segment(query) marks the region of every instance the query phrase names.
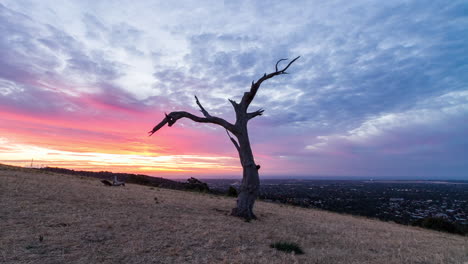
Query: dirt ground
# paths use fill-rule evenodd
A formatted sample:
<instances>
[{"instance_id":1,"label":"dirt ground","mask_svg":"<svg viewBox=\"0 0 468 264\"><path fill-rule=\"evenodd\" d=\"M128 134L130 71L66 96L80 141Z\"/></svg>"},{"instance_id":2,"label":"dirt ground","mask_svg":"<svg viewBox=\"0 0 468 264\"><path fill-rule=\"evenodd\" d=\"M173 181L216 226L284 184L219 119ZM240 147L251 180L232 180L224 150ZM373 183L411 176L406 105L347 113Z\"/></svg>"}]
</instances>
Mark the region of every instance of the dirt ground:
<instances>
[{"instance_id":1,"label":"dirt ground","mask_svg":"<svg viewBox=\"0 0 468 264\"><path fill-rule=\"evenodd\" d=\"M346 215L263 202L257 202L255 210L259 220L248 222L228 215L236 199L190 192L169 190L129 184L125 187L106 187L97 179L83 178L0 165L0 263L236 263L459 263L468 264L468 237L449 234ZM300 256L270 248L270 244L279 241L296 242L306 253Z\"/></svg>"}]
</instances>

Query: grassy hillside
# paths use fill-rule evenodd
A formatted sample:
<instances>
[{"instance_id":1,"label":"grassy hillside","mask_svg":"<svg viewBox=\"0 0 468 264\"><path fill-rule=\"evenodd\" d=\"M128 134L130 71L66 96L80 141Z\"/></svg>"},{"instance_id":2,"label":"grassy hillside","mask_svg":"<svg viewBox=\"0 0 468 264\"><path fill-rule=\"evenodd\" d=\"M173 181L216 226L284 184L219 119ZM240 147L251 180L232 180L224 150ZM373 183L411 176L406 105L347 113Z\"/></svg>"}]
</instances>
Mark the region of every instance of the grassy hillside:
<instances>
[{"instance_id":1,"label":"grassy hillside","mask_svg":"<svg viewBox=\"0 0 468 264\"><path fill-rule=\"evenodd\" d=\"M9 263L464 263L468 262L468 238L454 235L334 213L260 202L256 203L256 212L260 219L249 223L228 215L235 202L233 198L129 184L125 187L105 187L98 179L56 174L48 172L4 166L0 165L0 262ZM302 255L287 254L270 248L270 243L285 241L298 243L306 253Z\"/></svg>"},{"instance_id":2,"label":"grassy hillside","mask_svg":"<svg viewBox=\"0 0 468 264\"><path fill-rule=\"evenodd\" d=\"M102 171L98 172L74 170L61 168L51 167L45 167L40 169L42 171L54 172L55 173L72 175L77 176L81 176L90 177L107 180L112 182L115 176L119 181L127 183L132 183L140 185L145 185L153 187L159 187L168 189L185 190L192 190L197 189L203 191L209 191L208 185L204 183L200 182L191 183L187 182L180 182L167 179L159 177L153 177L146 175L139 174L121 173L114 173L106 171ZM197 182L199 180L193 179Z\"/></svg>"}]
</instances>

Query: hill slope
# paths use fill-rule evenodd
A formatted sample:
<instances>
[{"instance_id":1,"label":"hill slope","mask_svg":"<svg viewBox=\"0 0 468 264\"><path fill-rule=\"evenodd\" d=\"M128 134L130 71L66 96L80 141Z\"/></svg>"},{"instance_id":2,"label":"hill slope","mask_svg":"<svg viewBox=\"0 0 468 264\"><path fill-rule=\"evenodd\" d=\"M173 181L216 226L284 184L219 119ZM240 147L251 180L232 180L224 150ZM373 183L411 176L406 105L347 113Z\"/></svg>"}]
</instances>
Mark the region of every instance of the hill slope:
<instances>
[{"instance_id":1,"label":"hill slope","mask_svg":"<svg viewBox=\"0 0 468 264\"><path fill-rule=\"evenodd\" d=\"M209 263L458 263L468 262L468 238L373 220L321 211L260 202L256 203L256 212L260 219L249 223L228 215L236 200L230 198L129 184L125 187L105 187L96 179L50 173L0 165L0 262L9 263ZM305 250L305 255L295 255L283 253L269 247L271 243L279 241L296 242Z\"/></svg>"}]
</instances>

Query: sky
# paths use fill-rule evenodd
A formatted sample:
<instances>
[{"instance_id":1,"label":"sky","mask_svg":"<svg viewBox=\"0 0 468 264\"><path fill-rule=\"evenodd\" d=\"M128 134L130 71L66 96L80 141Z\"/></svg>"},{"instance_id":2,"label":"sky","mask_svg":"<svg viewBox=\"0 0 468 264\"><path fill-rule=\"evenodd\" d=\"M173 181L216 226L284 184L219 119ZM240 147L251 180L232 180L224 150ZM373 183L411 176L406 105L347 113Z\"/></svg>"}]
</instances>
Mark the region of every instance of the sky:
<instances>
[{"instance_id":1,"label":"sky","mask_svg":"<svg viewBox=\"0 0 468 264\"><path fill-rule=\"evenodd\" d=\"M241 168L236 150L221 127L181 119L173 127L165 127L149 138L147 132L171 111L187 111L202 116L194 100L195 94L210 113L234 123L235 115L228 98L239 102L253 80L273 71L277 59L300 57L288 70L289 74L278 76L263 83L250 109L265 108L264 114L249 121L249 132L256 163L261 165L260 177L331 176L415 179L468 179L468 1L449 1L251 1L38 1L4 0L0 3L0 163L23 166L44 166L100 171L127 172L169 177L241 177Z\"/></svg>"}]
</instances>

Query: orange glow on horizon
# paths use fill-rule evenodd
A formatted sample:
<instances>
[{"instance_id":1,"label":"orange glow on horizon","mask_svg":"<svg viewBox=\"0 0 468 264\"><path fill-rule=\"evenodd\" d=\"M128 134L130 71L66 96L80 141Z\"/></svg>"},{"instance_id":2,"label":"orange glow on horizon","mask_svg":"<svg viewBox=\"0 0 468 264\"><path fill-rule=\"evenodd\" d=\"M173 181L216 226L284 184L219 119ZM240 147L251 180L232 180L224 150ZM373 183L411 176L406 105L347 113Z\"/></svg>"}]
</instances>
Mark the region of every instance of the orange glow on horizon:
<instances>
[{"instance_id":1,"label":"orange glow on horizon","mask_svg":"<svg viewBox=\"0 0 468 264\"><path fill-rule=\"evenodd\" d=\"M205 151L194 148L189 151L186 147L195 144L196 139L206 136L203 131L190 130L182 126L169 131L163 131L149 138L146 132L152 128L152 121L148 118L135 118L129 122L120 120L116 123L103 117L100 121L94 121L66 120L66 118L36 118L29 116L0 111L0 122L5 125L0 128L0 136L25 145L40 146L57 150L75 152L86 152L120 154L148 156L172 155L176 153L192 153L204 155Z\"/></svg>"},{"instance_id":2,"label":"orange glow on horizon","mask_svg":"<svg viewBox=\"0 0 468 264\"><path fill-rule=\"evenodd\" d=\"M184 120L180 121L177 128L165 129L150 138L146 133L161 118L145 109L137 111L121 109L101 102L90 96L75 97L63 94L78 105L83 104L87 106L83 111L78 110L49 113L28 113L24 111L11 111L7 108L0 106L0 163L19 166L29 166L32 158L36 166L60 167L78 170L142 173L150 175L175 175L190 174L213 175L232 175L241 174L241 169L237 155L234 148L230 151L225 151L217 147L225 144L230 147L230 143L223 138L224 132L219 133L204 129L198 129L185 125Z\"/></svg>"},{"instance_id":3,"label":"orange glow on horizon","mask_svg":"<svg viewBox=\"0 0 468 264\"><path fill-rule=\"evenodd\" d=\"M105 171L147 174L157 176L160 174L166 175L203 174L237 174L241 170L237 158L220 156L182 155L172 155L150 156L127 154L110 154L91 152L76 152L56 150L52 149L21 144L15 144L4 138L0 138L0 144L2 144L0 155L0 163L18 166L29 166L33 158L33 167L59 167L78 170Z\"/></svg>"}]
</instances>

